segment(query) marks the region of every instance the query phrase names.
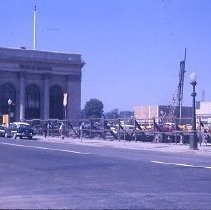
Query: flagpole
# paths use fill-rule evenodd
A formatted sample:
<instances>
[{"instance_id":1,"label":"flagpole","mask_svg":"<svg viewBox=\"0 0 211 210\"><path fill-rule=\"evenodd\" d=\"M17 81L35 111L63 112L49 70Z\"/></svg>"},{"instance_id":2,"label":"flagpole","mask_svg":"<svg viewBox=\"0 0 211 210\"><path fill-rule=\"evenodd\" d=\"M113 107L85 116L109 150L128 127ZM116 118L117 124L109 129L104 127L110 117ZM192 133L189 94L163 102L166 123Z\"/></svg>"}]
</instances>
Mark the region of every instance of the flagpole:
<instances>
[{"instance_id":1,"label":"flagpole","mask_svg":"<svg viewBox=\"0 0 211 210\"><path fill-rule=\"evenodd\" d=\"M36 4L34 7L34 27L33 40L33 49L36 50Z\"/></svg>"}]
</instances>

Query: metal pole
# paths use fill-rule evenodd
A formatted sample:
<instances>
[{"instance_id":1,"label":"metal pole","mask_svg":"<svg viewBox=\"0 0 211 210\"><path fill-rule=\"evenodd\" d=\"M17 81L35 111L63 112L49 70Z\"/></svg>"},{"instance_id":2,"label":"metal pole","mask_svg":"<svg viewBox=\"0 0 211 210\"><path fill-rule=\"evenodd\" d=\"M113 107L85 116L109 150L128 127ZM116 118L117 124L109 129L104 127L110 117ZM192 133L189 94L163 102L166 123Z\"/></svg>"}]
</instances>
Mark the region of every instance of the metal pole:
<instances>
[{"instance_id":1,"label":"metal pole","mask_svg":"<svg viewBox=\"0 0 211 210\"><path fill-rule=\"evenodd\" d=\"M80 140L82 143L83 131L83 125L81 121L79 124L79 134Z\"/></svg>"},{"instance_id":2,"label":"metal pole","mask_svg":"<svg viewBox=\"0 0 211 210\"><path fill-rule=\"evenodd\" d=\"M136 126L137 128L136 123L136 119L134 117L134 123L135 135L135 143L137 140L137 135Z\"/></svg>"},{"instance_id":3,"label":"metal pole","mask_svg":"<svg viewBox=\"0 0 211 210\"><path fill-rule=\"evenodd\" d=\"M181 124L182 114L182 105L180 101L180 108L179 113L180 111L179 116L179 124Z\"/></svg>"},{"instance_id":4,"label":"metal pole","mask_svg":"<svg viewBox=\"0 0 211 210\"><path fill-rule=\"evenodd\" d=\"M120 119L118 119L117 123L118 121L118 141L120 141Z\"/></svg>"},{"instance_id":5,"label":"metal pole","mask_svg":"<svg viewBox=\"0 0 211 210\"><path fill-rule=\"evenodd\" d=\"M9 123L10 125L11 117L10 118L11 107L10 109L11 104L9 104L8 111L9 119Z\"/></svg>"},{"instance_id":6,"label":"metal pole","mask_svg":"<svg viewBox=\"0 0 211 210\"><path fill-rule=\"evenodd\" d=\"M8 99L8 113L9 117L8 122L9 120L8 124L10 124L11 118L11 108L12 100L10 99Z\"/></svg>"},{"instance_id":7,"label":"metal pole","mask_svg":"<svg viewBox=\"0 0 211 210\"><path fill-rule=\"evenodd\" d=\"M125 130L125 121L124 124L124 146L125 144L125 133L126 135Z\"/></svg>"},{"instance_id":8,"label":"metal pole","mask_svg":"<svg viewBox=\"0 0 211 210\"><path fill-rule=\"evenodd\" d=\"M65 106L65 121L67 121L67 106Z\"/></svg>"},{"instance_id":9,"label":"metal pole","mask_svg":"<svg viewBox=\"0 0 211 210\"><path fill-rule=\"evenodd\" d=\"M193 99L193 103L192 107L193 107L192 113L193 121L192 127L194 132L196 132L196 117L195 102L196 93L195 90L196 82L194 82L192 83L193 87L193 91L192 95Z\"/></svg>"},{"instance_id":10,"label":"metal pole","mask_svg":"<svg viewBox=\"0 0 211 210\"><path fill-rule=\"evenodd\" d=\"M196 149L198 149L197 146L197 139L196 124L196 114L195 99L196 95L197 95L195 91L195 87L197 83L198 82L194 81L192 82L191 83L192 87L193 85L193 91L191 95L193 97L192 110L192 133L190 137L190 149L198 150Z\"/></svg>"}]
</instances>

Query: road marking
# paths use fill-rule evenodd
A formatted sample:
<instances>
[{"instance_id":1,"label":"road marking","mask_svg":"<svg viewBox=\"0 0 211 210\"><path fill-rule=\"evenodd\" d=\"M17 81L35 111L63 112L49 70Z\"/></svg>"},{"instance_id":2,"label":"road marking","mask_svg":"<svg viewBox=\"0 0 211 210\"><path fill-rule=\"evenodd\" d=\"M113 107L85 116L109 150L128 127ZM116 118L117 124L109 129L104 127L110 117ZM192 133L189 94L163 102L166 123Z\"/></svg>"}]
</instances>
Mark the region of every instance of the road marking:
<instances>
[{"instance_id":1,"label":"road marking","mask_svg":"<svg viewBox=\"0 0 211 210\"><path fill-rule=\"evenodd\" d=\"M22 147L31 148L40 149L54 151L59 151L71 153L78 154L82 154L87 155L92 153L87 153L81 152L70 150L61 149L57 149L45 147L33 146L29 146L16 144L8 143L0 142L2 144L14 146L18 147Z\"/></svg>"},{"instance_id":2,"label":"road marking","mask_svg":"<svg viewBox=\"0 0 211 210\"><path fill-rule=\"evenodd\" d=\"M173 165L185 167L200 168L211 169L211 166L199 166L201 165L198 166L190 164L175 163L168 162L154 161L150 161L150 162L158 164L171 165Z\"/></svg>"}]
</instances>

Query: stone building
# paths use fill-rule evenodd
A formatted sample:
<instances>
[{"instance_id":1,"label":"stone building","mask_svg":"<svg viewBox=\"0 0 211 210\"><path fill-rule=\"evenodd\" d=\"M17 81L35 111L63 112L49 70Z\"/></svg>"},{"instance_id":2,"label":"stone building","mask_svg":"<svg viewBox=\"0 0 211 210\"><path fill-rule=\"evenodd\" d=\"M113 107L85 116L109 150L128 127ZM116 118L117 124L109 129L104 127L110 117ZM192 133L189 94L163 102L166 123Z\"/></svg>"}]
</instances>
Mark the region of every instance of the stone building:
<instances>
[{"instance_id":1,"label":"stone building","mask_svg":"<svg viewBox=\"0 0 211 210\"><path fill-rule=\"evenodd\" d=\"M17 121L27 119L41 119L45 120L52 119L64 119L63 93L68 93L68 101L66 109L66 116L68 120L75 120L80 117L81 105L81 70L84 64L79 54L72 54L56 52L51 52L23 49L0 48L0 116L10 113L12 121Z\"/></svg>"}]
</instances>

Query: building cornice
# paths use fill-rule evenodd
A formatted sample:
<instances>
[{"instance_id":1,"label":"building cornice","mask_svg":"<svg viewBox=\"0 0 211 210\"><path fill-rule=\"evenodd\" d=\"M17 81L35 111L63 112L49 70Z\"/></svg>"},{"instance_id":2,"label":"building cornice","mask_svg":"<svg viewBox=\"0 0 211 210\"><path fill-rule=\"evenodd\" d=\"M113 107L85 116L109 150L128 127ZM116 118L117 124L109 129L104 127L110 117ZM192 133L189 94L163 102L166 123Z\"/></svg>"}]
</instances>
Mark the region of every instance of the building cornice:
<instances>
[{"instance_id":1,"label":"building cornice","mask_svg":"<svg viewBox=\"0 0 211 210\"><path fill-rule=\"evenodd\" d=\"M0 61L5 62L9 61L10 62L18 63L25 62L41 62L43 63L56 65L56 64L68 66L72 66L82 68L85 64L85 63L82 59L80 54L75 54L63 53L55 52L41 51L33 50L21 49L1 48L0 46Z\"/></svg>"}]
</instances>

